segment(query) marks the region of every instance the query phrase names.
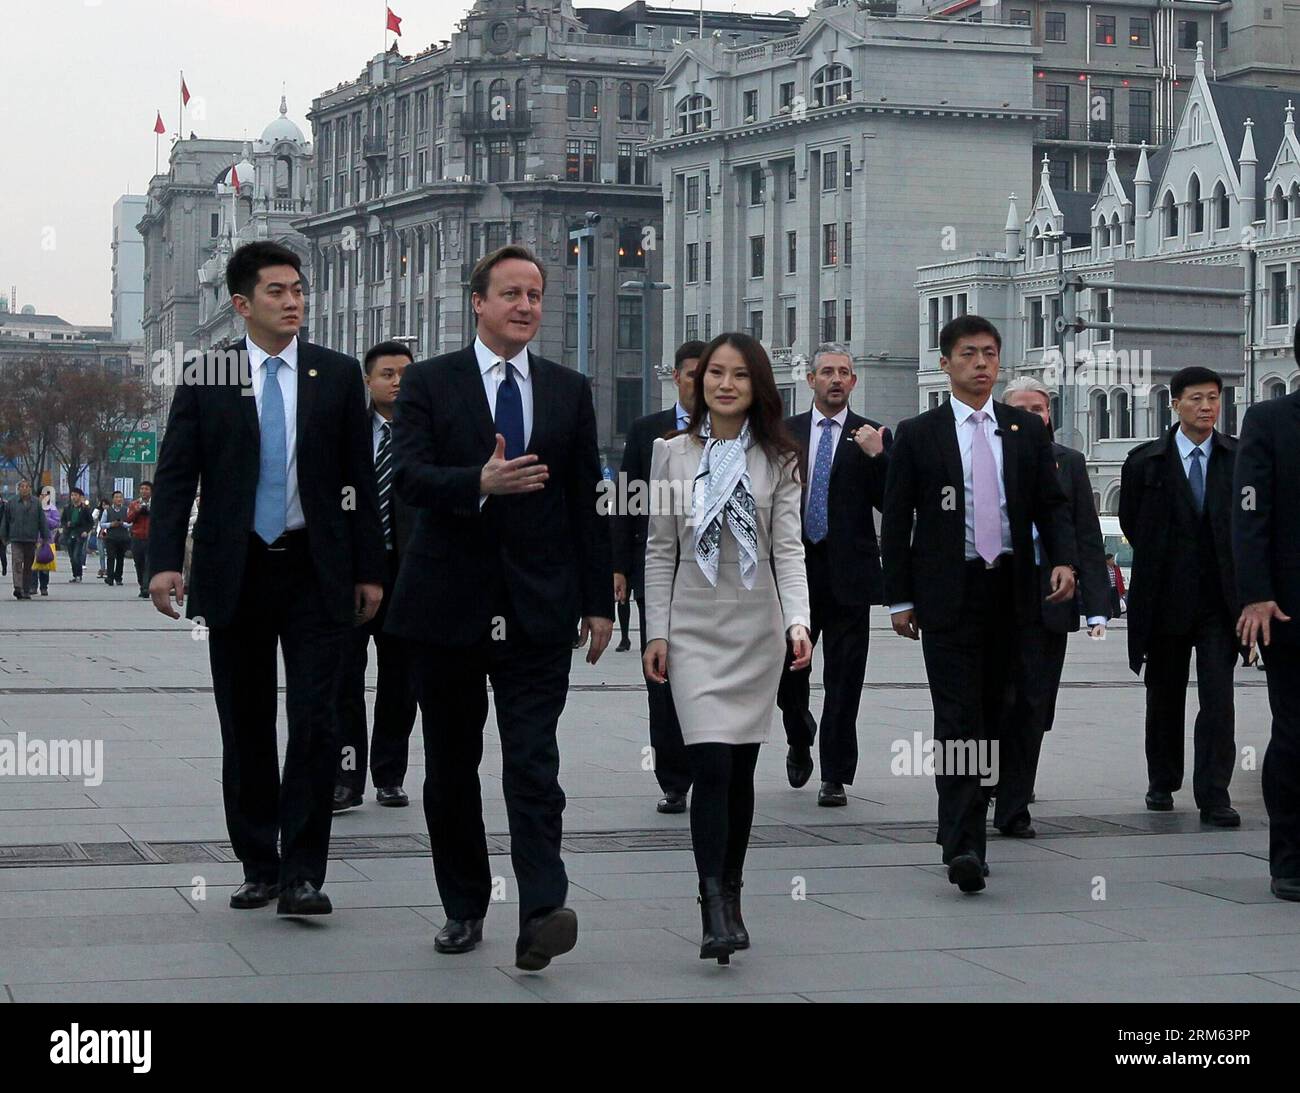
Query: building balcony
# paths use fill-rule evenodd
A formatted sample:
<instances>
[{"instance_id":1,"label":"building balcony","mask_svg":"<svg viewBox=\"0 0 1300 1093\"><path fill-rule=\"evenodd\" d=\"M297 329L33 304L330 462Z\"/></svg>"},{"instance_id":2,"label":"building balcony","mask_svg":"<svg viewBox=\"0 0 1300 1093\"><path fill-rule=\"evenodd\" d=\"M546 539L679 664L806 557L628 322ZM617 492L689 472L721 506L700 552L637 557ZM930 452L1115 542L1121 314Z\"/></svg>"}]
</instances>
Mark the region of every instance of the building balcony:
<instances>
[{"instance_id":1,"label":"building balcony","mask_svg":"<svg viewBox=\"0 0 1300 1093\"><path fill-rule=\"evenodd\" d=\"M509 109L505 118L497 118L490 112L478 112L466 111L458 115L458 126L460 133L464 136L499 133L506 134L522 134L530 132L532 127L531 114L529 110Z\"/></svg>"},{"instance_id":2,"label":"building balcony","mask_svg":"<svg viewBox=\"0 0 1300 1093\"><path fill-rule=\"evenodd\" d=\"M387 159L387 151L386 136L382 135L375 136L363 136L362 141L362 156L367 160Z\"/></svg>"},{"instance_id":3,"label":"building balcony","mask_svg":"<svg viewBox=\"0 0 1300 1093\"><path fill-rule=\"evenodd\" d=\"M1052 118L1040 121L1036 129L1036 140L1044 142L1056 142L1106 146L1113 140L1117 146L1138 147L1144 140L1149 147L1166 143L1172 136L1171 131L1152 125L1125 125L1096 121L1067 122L1061 119Z\"/></svg>"}]
</instances>

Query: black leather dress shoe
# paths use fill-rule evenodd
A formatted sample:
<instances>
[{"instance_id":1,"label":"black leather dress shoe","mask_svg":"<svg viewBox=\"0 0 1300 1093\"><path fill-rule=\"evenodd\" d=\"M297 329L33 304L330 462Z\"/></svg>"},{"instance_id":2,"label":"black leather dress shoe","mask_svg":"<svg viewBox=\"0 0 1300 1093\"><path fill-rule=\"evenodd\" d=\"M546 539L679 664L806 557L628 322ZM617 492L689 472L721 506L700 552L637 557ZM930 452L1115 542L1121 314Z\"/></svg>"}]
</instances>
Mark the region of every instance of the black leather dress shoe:
<instances>
[{"instance_id":1,"label":"black leather dress shoe","mask_svg":"<svg viewBox=\"0 0 1300 1093\"><path fill-rule=\"evenodd\" d=\"M823 781L820 787L817 804L823 807L838 807L847 805L847 796L842 784Z\"/></svg>"},{"instance_id":2,"label":"black leather dress shoe","mask_svg":"<svg viewBox=\"0 0 1300 1093\"><path fill-rule=\"evenodd\" d=\"M445 954L460 954L472 951L482 938L483 918L465 919L449 919L435 937L434 945L437 952Z\"/></svg>"},{"instance_id":3,"label":"black leather dress shoe","mask_svg":"<svg viewBox=\"0 0 1300 1093\"><path fill-rule=\"evenodd\" d=\"M1286 878L1276 877L1271 880L1271 892L1277 898L1290 901L1300 902L1300 877L1294 878Z\"/></svg>"},{"instance_id":4,"label":"black leather dress shoe","mask_svg":"<svg viewBox=\"0 0 1300 1093\"><path fill-rule=\"evenodd\" d=\"M376 804L386 807L405 807L409 805L409 799L400 785L390 787L381 787L376 790Z\"/></svg>"},{"instance_id":5,"label":"black leather dress shoe","mask_svg":"<svg viewBox=\"0 0 1300 1093\"><path fill-rule=\"evenodd\" d=\"M1036 837L1036 832L1028 819L1021 819L1007 826L998 828L999 833L1006 837L1027 839Z\"/></svg>"},{"instance_id":6,"label":"black leather dress shoe","mask_svg":"<svg viewBox=\"0 0 1300 1093\"><path fill-rule=\"evenodd\" d=\"M616 647L615 652L622 652L629 651L631 647L630 640L627 638L623 638Z\"/></svg>"},{"instance_id":7,"label":"black leather dress shoe","mask_svg":"<svg viewBox=\"0 0 1300 1093\"><path fill-rule=\"evenodd\" d=\"M813 764L810 748L805 745L791 745L788 750L786 761L787 778L791 787L800 788L807 783L813 772Z\"/></svg>"},{"instance_id":8,"label":"black leather dress shoe","mask_svg":"<svg viewBox=\"0 0 1300 1093\"><path fill-rule=\"evenodd\" d=\"M324 915L332 913L332 904L328 897L309 881L302 880L288 886L280 892L277 908L277 915Z\"/></svg>"},{"instance_id":9,"label":"black leather dress shoe","mask_svg":"<svg viewBox=\"0 0 1300 1093\"><path fill-rule=\"evenodd\" d=\"M1146 809L1153 811L1172 811L1174 807L1173 798L1171 793L1153 790L1148 792L1145 797Z\"/></svg>"},{"instance_id":10,"label":"black leather dress shoe","mask_svg":"<svg viewBox=\"0 0 1300 1093\"><path fill-rule=\"evenodd\" d=\"M253 881L246 881L230 896L230 906L234 909L254 909L266 906L278 895L278 884Z\"/></svg>"},{"instance_id":11,"label":"black leather dress shoe","mask_svg":"<svg viewBox=\"0 0 1300 1093\"><path fill-rule=\"evenodd\" d=\"M332 811L336 814L361 805L364 799L362 794L353 791L350 786L336 785L333 792Z\"/></svg>"},{"instance_id":12,"label":"black leather dress shoe","mask_svg":"<svg viewBox=\"0 0 1300 1093\"><path fill-rule=\"evenodd\" d=\"M530 918L522 927L516 946L516 968L528 971L539 971L548 966L552 958L571 951L576 946L577 934L577 920L575 912L565 906Z\"/></svg>"},{"instance_id":13,"label":"black leather dress shoe","mask_svg":"<svg viewBox=\"0 0 1300 1093\"><path fill-rule=\"evenodd\" d=\"M1207 809L1200 809L1200 819L1202 824L1224 828L1234 828L1239 827L1241 822L1239 813L1233 808L1225 805Z\"/></svg>"},{"instance_id":14,"label":"black leather dress shoe","mask_svg":"<svg viewBox=\"0 0 1300 1093\"><path fill-rule=\"evenodd\" d=\"M680 814L685 812L687 808L687 797L685 793L668 792L656 805L657 812L664 814Z\"/></svg>"},{"instance_id":15,"label":"black leather dress shoe","mask_svg":"<svg viewBox=\"0 0 1300 1093\"><path fill-rule=\"evenodd\" d=\"M948 865L948 878L951 883L956 884L963 893L974 893L986 888L984 866L979 857L971 851L955 856Z\"/></svg>"}]
</instances>

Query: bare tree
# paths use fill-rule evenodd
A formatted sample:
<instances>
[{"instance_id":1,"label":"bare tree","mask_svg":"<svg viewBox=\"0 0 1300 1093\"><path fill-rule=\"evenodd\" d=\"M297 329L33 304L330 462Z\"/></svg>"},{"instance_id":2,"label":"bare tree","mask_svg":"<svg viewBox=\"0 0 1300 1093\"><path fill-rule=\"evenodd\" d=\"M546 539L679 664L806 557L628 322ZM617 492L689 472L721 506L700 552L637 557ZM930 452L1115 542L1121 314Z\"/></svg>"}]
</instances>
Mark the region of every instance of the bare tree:
<instances>
[{"instance_id":1,"label":"bare tree","mask_svg":"<svg viewBox=\"0 0 1300 1093\"><path fill-rule=\"evenodd\" d=\"M104 496L103 475L109 463L110 452L115 446L125 443L133 433L139 431L156 410L156 400L150 387L143 381L134 377L104 374L105 383L101 395L94 403L91 424L87 434L90 461L98 466L96 486L99 496Z\"/></svg>"},{"instance_id":2,"label":"bare tree","mask_svg":"<svg viewBox=\"0 0 1300 1093\"><path fill-rule=\"evenodd\" d=\"M0 386L0 451L6 459L15 462L23 475L31 481L35 491L44 484L44 474L58 438L62 407L59 395L59 358L51 354L40 354L32 358L11 363L5 370Z\"/></svg>"}]
</instances>

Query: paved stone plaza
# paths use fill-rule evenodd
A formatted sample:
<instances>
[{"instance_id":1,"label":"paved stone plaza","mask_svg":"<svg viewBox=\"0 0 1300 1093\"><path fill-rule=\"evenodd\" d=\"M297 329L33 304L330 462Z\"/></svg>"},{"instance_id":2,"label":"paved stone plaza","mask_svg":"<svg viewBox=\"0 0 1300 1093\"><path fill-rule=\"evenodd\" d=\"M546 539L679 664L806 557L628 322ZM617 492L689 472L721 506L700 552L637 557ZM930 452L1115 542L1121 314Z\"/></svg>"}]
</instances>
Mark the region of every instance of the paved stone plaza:
<instances>
[{"instance_id":1,"label":"paved stone plaza","mask_svg":"<svg viewBox=\"0 0 1300 1093\"><path fill-rule=\"evenodd\" d=\"M0 980L3 1000L699 1000L1300 1001L1300 907L1270 897L1259 766L1235 773L1233 795L1244 821L1240 831L1202 830L1186 788L1171 815L1143 811L1142 687L1127 670L1122 629L1103 643L1072 637L1056 728L1045 743L1033 842L990 838L987 892L966 898L946 882L933 833L934 780L890 774L892 744L930 726L919 646L895 638L878 608L859 727L861 762L847 809L818 809L815 782L797 792L786 785L779 725L759 764L757 814L746 876L745 913L755 946L724 968L697 959L700 928L686 818L655 814L656 784L642 766L648 728L637 654L609 652L594 670L576 657L570 699L560 726L570 897L581 923L578 948L538 975L513 968L517 920L509 856L494 856L506 898L489 913L483 945L469 956L439 956L432 939L441 921L420 806L421 777L407 778L413 808L381 810L372 803L336 818L328 883L336 913L324 920L286 920L273 910L233 912L226 900L243 875L229 852L220 801L220 746L204 644L125 589L71 584L58 572L47 600L0 602L0 737L103 739L104 780L0 776ZM1238 745L1262 755L1269 727L1262 672L1238 669ZM483 773L486 827L499 851L506 847L495 728L490 721ZM423 769L417 728L411 769Z\"/></svg>"}]
</instances>

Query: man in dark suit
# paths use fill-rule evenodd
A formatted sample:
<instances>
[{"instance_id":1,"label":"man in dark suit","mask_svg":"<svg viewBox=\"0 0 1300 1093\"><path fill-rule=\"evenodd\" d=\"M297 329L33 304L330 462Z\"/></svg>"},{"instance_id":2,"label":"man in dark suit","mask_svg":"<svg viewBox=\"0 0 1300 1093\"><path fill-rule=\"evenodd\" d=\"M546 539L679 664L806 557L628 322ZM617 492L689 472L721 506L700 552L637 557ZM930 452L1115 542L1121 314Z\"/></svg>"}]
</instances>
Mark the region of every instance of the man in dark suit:
<instances>
[{"instance_id":1,"label":"man in dark suit","mask_svg":"<svg viewBox=\"0 0 1300 1093\"><path fill-rule=\"evenodd\" d=\"M1043 735L1052 728L1069 634L1080 630L1078 598L1063 603L1044 603L1039 617L1026 620L1020 631L1013 676L1013 697L999 754L999 779L993 825L1006 837L1035 838L1030 812ZM1110 583L1106 568L1103 538L1083 453L1052 442L1059 484L1067 501L1077 560L1077 584L1090 637L1103 641L1108 620ZM1004 387L1003 402L1039 416L1051 436L1050 390L1039 380L1028 376L1015 378ZM1044 597L1048 594L1049 571L1043 562L1035 528L1035 554Z\"/></svg>"},{"instance_id":2,"label":"man in dark suit","mask_svg":"<svg viewBox=\"0 0 1300 1093\"><path fill-rule=\"evenodd\" d=\"M694 372L706 343L692 339L677 347L672 375L678 394L675 406L636 419L628 430L620 472L626 491L631 491L636 483L648 484L653 442L687 426L694 400ZM678 814L686 812L691 776L669 682L657 683L646 677L650 738L655 774L663 795L656 807L659 813ZM631 596L636 599L643 654L646 644L643 606L644 564L650 513L643 506L635 511L615 511L612 526L615 600L622 605Z\"/></svg>"},{"instance_id":3,"label":"man in dark suit","mask_svg":"<svg viewBox=\"0 0 1300 1093\"><path fill-rule=\"evenodd\" d=\"M415 720L417 705L404 642L384 632L384 625L398 571L408 543L413 514L393 490L393 457L392 418L403 372L413 358L408 345L398 341L384 341L368 350L362 363L369 395L373 453L387 564L383 598L378 612L368 624L354 628L346 659L339 700L342 745L332 807L336 814L362 804L368 757L378 805L403 808L410 802L403 788L408 762L409 739ZM365 688L368 648L372 637L375 643L377 666L373 736L369 749Z\"/></svg>"},{"instance_id":4,"label":"man in dark suit","mask_svg":"<svg viewBox=\"0 0 1300 1093\"><path fill-rule=\"evenodd\" d=\"M868 654L871 605L882 602L882 582L873 508L882 508L891 437L882 426L851 411L848 401L857 381L849 348L839 343L824 343L814 352L807 380L814 393L814 408L785 422L802 447L801 463L803 540L812 614L810 632L814 645L822 637L824 699L821 719L819 753L821 776L818 805L832 807L848 804L844 786L853 782L858 758L856 724ZM811 746L819 728L809 708L811 667L791 672L789 649L777 696L788 741L787 776L792 788L804 786L813 770Z\"/></svg>"},{"instance_id":5,"label":"man in dark suit","mask_svg":"<svg viewBox=\"0 0 1300 1093\"><path fill-rule=\"evenodd\" d=\"M576 915L564 905L568 881L560 854L564 797L558 781L557 723L566 702L575 618L593 665L607 646L613 628L612 569L608 523L598 509L602 478L590 381L585 376L528 352L542 315L545 272L529 251L512 244L482 258L471 275L471 299L480 332L471 347L408 367L397 402L395 487L407 503L419 510L389 612L387 631L411 642L427 757L424 802L439 893L448 919L434 942L439 952L468 952L479 940L492 890L478 776L490 678L501 741L504 791L520 912L516 966L536 971L576 944Z\"/></svg>"},{"instance_id":6,"label":"man in dark suit","mask_svg":"<svg viewBox=\"0 0 1300 1093\"><path fill-rule=\"evenodd\" d=\"M1232 524L1238 597L1244 605L1237 626L1238 638L1253 650L1258 642L1266 648L1264 662L1273 721L1262 770L1262 788L1269 821L1271 890L1278 898L1300 902L1300 636L1295 619L1300 609L1300 427L1300 391L1254 404L1245 415L1235 464ZM1294 334L1294 355L1300 363L1300 326L1298 322Z\"/></svg>"},{"instance_id":7,"label":"man in dark suit","mask_svg":"<svg viewBox=\"0 0 1300 1093\"><path fill-rule=\"evenodd\" d=\"M339 749L335 702L343 653L352 628L372 618L382 597L384 551L359 362L298 339L304 304L299 260L293 252L271 242L254 242L239 248L229 259L225 276L234 307L245 323L248 335L228 353L214 353L179 377L155 477L149 546L150 594L157 610L175 619L186 592L182 574L188 523L198 481L202 479L203 503L194 532L188 616L206 628L223 749L222 791L233 848L244 867L245 882L231 897L232 908L259 908L277 895L279 914L329 914L330 901L323 891L331 821L331 794ZM276 750L277 644L285 662L288 741L282 778Z\"/></svg>"},{"instance_id":8,"label":"man in dark suit","mask_svg":"<svg viewBox=\"0 0 1300 1093\"><path fill-rule=\"evenodd\" d=\"M1001 337L991 322L974 314L954 318L940 333L940 365L950 378L951 401L900 423L890 456L882 523L884 590L896 634L921 641L933 706L939 841L950 880L966 893L984 889L987 800L996 778L997 752L1018 629L1040 616L1043 595L1035 557L1034 528L1050 571L1048 602L1067 602L1074 596L1074 542L1047 432L1038 417L991 400L1000 365Z\"/></svg>"},{"instance_id":9,"label":"man in dark suit","mask_svg":"<svg viewBox=\"0 0 1300 1093\"><path fill-rule=\"evenodd\" d=\"M1178 422L1162 437L1132 449L1122 466L1119 524L1134 551L1128 602L1128 649L1131 669L1140 674L1145 661L1146 708L1145 741L1148 772L1147 809L1172 811L1174 793L1183 783L1185 703L1192 651L1196 651L1199 709L1195 724L1193 790L1202 823L1223 827L1239 827L1240 817L1230 804L1229 786L1236 760L1233 670L1239 647L1233 631L1237 617L1231 534L1236 441L1215 429L1221 406L1222 377L1210 369L1194 365L1175 372L1169 385Z\"/></svg>"}]
</instances>

